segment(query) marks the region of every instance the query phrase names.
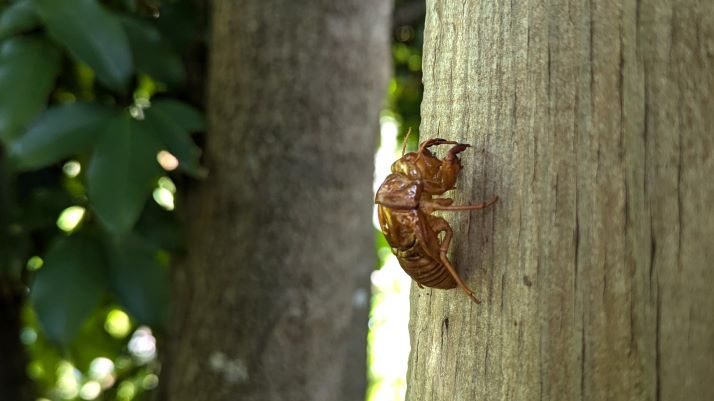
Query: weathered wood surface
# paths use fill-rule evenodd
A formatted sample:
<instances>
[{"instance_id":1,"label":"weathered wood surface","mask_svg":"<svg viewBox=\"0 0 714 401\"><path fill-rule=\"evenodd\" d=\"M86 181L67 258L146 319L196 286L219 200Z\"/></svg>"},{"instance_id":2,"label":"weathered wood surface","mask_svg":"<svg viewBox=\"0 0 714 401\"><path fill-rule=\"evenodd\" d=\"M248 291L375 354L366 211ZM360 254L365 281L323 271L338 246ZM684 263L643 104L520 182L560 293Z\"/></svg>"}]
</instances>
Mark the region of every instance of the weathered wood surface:
<instances>
[{"instance_id":1,"label":"weathered wood surface","mask_svg":"<svg viewBox=\"0 0 714 401\"><path fill-rule=\"evenodd\" d=\"M375 263L374 230L371 226L373 157L379 117L389 74L389 44L391 3L380 0L322 0L305 3L274 0L217 1L213 2L206 160L210 173L186 207L189 220L189 250L186 262L175 270L176 304L170 350L162 372L167 401L308 401L364 401L366 379L366 349L370 278Z\"/></svg>"},{"instance_id":2,"label":"weathered wood surface","mask_svg":"<svg viewBox=\"0 0 714 401\"><path fill-rule=\"evenodd\" d=\"M410 330L412 350L408 376L407 400L547 400L714 400L714 156L714 2L705 0L639 1L429 1L427 5L424 59L425 96L422 107L422 136L460 139L476 145L464 158L466 166L455 194L458 203L479 202L497 193L503 200L492 210L448 216L456 231L451 258L484 303L476 306L460 291L421 290L413 286Z\"/></svg>"}]
</instances>

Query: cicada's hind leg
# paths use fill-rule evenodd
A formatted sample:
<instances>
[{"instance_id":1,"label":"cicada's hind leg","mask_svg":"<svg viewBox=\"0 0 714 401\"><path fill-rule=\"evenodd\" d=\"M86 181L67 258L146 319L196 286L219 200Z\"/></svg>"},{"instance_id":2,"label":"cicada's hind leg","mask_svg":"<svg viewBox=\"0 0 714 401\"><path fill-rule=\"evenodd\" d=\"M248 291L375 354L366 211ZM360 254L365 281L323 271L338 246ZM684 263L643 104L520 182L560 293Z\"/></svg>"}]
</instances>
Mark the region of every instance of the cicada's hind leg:
<instances>
[{"instance_id":1,"label":"cicada's hind leg","mask_svg":"<svg viewBox=\"0 0 714 401\"><path fill-rule=\"evenodd\" d=\"M430 220L430 224L432 228L436 233L443 232L445 233L444 237L440 245L440 261L445 266L456 282L457 284L475 303L479 304L482 302L476 298L474 291L469 288L463 281L450 261L447 256L448 249L453 236L453 232L447 221L442 218L437 217L433 217Z\"/></svg>"}]
</instances>

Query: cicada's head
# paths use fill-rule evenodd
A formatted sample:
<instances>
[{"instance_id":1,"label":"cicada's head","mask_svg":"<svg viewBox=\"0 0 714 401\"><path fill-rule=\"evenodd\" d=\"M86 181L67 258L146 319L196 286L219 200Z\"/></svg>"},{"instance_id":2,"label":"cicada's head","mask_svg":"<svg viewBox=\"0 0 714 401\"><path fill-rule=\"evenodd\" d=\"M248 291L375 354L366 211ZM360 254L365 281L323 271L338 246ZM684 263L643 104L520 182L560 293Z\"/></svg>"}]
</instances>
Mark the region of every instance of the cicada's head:
<instances>
[{"instance_id":1,"label":"cicada's head","mask_svg":"<svg viewBox=\"0 0 714 401\"><path fill-rule=\"evenodd\" d=\"M389 175L382 184L378 190L375 197L375 203L391 208L398 209L413 209L418 207L422 191L422 183L418 180L413 180L403 174L397 173Z\"/></svg>"}]
</instances>

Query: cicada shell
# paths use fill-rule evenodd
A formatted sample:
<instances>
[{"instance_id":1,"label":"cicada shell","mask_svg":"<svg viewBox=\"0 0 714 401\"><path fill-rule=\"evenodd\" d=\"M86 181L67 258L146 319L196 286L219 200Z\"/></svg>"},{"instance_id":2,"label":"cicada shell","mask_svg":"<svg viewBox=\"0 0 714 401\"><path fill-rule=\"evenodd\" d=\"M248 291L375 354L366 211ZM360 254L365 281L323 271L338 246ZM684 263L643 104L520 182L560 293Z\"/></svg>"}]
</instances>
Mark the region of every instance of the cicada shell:
<instances>
[{"instance_id":1,"label":"cicada shell","mask_svg":"<svg viewBox=\"0 0 714 401\"><path fill-rule=\"evenodd\" d=\"M381 230L403 269L422 287L445 289L461 287L475 303L480 303L473 292L464 282L448 258L447 252L454 233L445 219L433 215L433 211L467 211L485 208L497 202L498 196L484 203L473 205L454 205L451 198L441 197L444 193L454 188L462 166L458 155L471 145L437 138L421 142L417 152L406 153L391 166L391 173L380 186L375 197ZM444 159L437 158L428 148L439 145L452 145Z\"/></svg>"}]
</instances>

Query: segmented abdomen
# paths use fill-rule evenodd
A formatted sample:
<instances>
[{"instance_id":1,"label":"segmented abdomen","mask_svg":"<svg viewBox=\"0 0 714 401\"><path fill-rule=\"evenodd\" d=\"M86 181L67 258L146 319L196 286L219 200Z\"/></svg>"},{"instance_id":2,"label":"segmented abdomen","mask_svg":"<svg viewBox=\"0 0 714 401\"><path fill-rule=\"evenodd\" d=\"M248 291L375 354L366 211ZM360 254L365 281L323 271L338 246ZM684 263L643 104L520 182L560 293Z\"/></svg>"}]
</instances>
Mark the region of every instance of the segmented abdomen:
<instances>
[{"instance_id":1,"label":"segmented abdomen","mask_svg":"<svg viewBox=\"0 0 714 401\"><path fill-rule=\"evenodd\" d=\"M417 209L397 210L378 205L378 215L382 231L402 267L415 281L423 286L442 289L456 288L456 282L439 259L426 252L425 245L420 240L433 233L425 231L418 235L415 231L423 228L423 216Z\"/></svg>"},{"instance_id":2,"label":"segmented abdomen","mask_svg":"<svg viewBox=\"0 0 714 401\"><path fill-rule=\"evenodd\" d=\"M456 283L451 275L444 265L438 260L424 254L418 241L415 241L411 247L404 249L399 249L395 252L399 262L402 267L409 276L422 286L441 289L448 289L456 287Z\"/></svg>"}]
</instances>

